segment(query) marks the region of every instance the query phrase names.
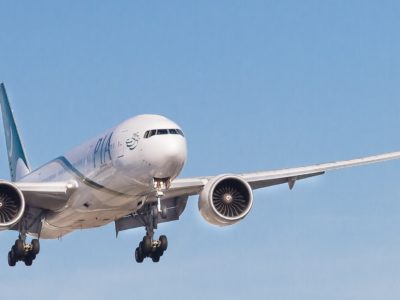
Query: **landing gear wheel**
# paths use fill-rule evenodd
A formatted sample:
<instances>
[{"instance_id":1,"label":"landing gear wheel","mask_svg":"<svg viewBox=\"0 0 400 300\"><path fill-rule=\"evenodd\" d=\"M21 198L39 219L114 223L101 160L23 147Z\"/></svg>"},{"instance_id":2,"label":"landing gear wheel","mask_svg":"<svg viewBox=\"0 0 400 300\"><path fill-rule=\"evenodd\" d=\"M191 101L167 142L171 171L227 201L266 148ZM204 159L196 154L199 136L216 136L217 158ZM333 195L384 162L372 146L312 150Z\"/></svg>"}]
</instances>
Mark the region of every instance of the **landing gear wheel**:
<instances>
[{"instance_id":1,"label":"landing gear wheel","mask_svg":"<svg viewBox=\"0 0 400 300\"><path fill-rule=\"evenodd\" d=\"M161 248L157 248L154 255L155 255L159 257L163 256L164 252Z\"/></svg>"},{"instance_id":2,"label":"landing gear wheel","mask_svg":"<svg viewBox=\"0 0 400 300\"><path fill-rule=\"evenodd\" d=\"M141 257L143 257L143 258L147 256L146 252L144 250L143 246L143 242L140 242L138 247L138 251L139 251Z\"/></svg>"},{"instance_id":3,"label":"landing gear wheel","mask_svg":"<svg viewBox=\"0 0 400 300\"><path fill-rule=\"evenodd\" d=\"M163 206L161 210L161 217L164 219L168 218L167 217L167 207L165 206Z\"/></svg>"},{"instance_id":4,"label":"landing gear wheel","mask_svg":"<svg viewBox=\"0 0 400 300\"><path fill-rule=\"evenodd\" d=\"M159 255L155 253L155 255L154 253L151 257L152 261L156 263L157 262L159 262L160 258L160 256Z\"/></svg>"},{"instance_id":5,"label":"landing gear wheel","mask_svg":"<svg viewBox=\"0 0 400 300\"><path fill-rule=\"evenodd\" d=\"M143 236L142 246L141 246L143 251L146 256L151 253L152 249L152 238L149 236L145 236L144 238Z\"/></svg>"},{"instance_id":6,"label":"landing gear wheel","mask_svg":"<svg viewBox=\"0 0 400 300\"><path fill-rule=\"evenodd\" d=\"M31 266L33 261L33 258L29 255L27 255L24 260L26 266Z\"/></svg>"},{"instance_id":7,"label":"landing gear wheel","mask_svg":"<svg viewBox=\"0 0 400 300\"><path fill-rule=\"evenodd\" d=\"M32 250L31 250L34 255L36 256L40 251L40 243L38 239L33 239L31 242Z\"/></svg>"},{"instance_id":8,"label":"landing gear wheel","mask_svg":"<svg viewBox=\"0 0 400 300\"><path fill-rule=\"evenodd\" d=\"M8 254L8 264L10 267L14 267L16 264L16 259L15 259L13 251L9 251Z\"/></svg>"},{"instance_id":9,"label":"landing gear wheel","mask_svg":"<svg viewBox=\"0 0 400 300\"><path fill-rule=\"evenodd\" d=\"M18 238L15 242L14 247L14 253L17 258L20 258L24 256L25 254L25 248L23 240L19 239Z\"/></svg>"},{"instance_id":10,"label":"landing gear wheel","mask_svg":"<svg viewBox=\"0 0 400 300\"><path fill-rule=\"evenodd\" d=\"M26 243L26 235L24 232L20 232L19 238L15 242L8 254L8 263L11 267L15 266L18 261L23 261L26 266L31 266L37 255L40 251L40 243L38 239L32 239L31 243L29 244Z\"/></svg>"},{"instance_id":11,"label":"landing gear wheel","mask_svg":"<svg viewBox=\"0 0 400 300\"><path fill-rule=\"evenodd\" d=\"M137 263L142 263L144 259L143 252L142 254L141 248L137 247L135 251L135 259Z\"/></svg>"},{"instance_id":12,"label":"landing gear wheel","mask_svg":"<svg viewBox=\"0 0 400 300\"><path fill-rule=\"evenodd\" d=\"M168 241L166 236L165 235L161 235L159 238L160 243L160 247L162 251L163 252L167 250L168 246Z\"/></svg>"}]
</instances>

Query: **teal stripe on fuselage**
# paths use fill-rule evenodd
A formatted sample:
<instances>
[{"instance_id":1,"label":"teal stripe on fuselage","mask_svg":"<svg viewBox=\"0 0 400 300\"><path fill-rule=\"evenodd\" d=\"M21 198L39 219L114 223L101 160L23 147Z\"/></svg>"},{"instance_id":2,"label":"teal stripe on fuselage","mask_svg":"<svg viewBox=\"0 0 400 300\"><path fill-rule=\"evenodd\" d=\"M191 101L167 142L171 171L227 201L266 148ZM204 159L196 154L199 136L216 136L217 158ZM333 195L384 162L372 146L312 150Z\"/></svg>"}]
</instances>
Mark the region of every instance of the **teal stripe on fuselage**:
<instances>
[{"instance_id":1,"label":"teal stripe on fuselage","mask_svg":"<svg viewBox=\"0 0 400 300\"><path fill-rule=\"evenodd\" d=\"M63 166L66 170L77 177L81 182L90 187L99 190L101 190L114 195L117 196L126 196L130 197L130 195L122 193L106 187L92 180L87 177L81 172L76 168L73 165L66 157L62 156L60 156L52 161L52 162L56 162Z\"/></svg>"}]
</instances>

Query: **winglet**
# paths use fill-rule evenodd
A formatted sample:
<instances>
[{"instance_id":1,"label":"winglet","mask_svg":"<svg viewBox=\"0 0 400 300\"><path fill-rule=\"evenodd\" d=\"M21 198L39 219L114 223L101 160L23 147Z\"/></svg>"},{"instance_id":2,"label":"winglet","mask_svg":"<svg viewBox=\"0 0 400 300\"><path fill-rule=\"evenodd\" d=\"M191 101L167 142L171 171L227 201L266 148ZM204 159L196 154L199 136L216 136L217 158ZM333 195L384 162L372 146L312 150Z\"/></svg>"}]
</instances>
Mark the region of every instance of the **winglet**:
<instances>
[{"instance_id":1,"label":"winglet","mask_svg":"<svg viewBox=\"0 0 400 300\"><path fill-rule=\"evenodd\" d=\"M0 83L0 102L2 114L8 156L11 179L13 181L17 181L22 177L30 172L30 168L26 157L22 142L20 138L13 114L12 110L9 103L5 88L3 83Z\"/></svg>"}]
</instances>

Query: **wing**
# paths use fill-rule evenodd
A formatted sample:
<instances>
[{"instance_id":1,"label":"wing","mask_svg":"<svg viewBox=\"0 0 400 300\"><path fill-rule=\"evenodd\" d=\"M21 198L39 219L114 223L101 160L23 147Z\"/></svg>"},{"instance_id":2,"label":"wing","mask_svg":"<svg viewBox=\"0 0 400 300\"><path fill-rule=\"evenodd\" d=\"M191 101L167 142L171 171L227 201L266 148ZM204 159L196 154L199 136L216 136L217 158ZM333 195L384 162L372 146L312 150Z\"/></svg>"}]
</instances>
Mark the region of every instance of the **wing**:
<instances>
[{"instance_id":1,"label":"wing","mask_svg":"<svg viewBox=\"0 0 400 300\"><path fill-rule=\"evenodd\" d=\"M400 159L400 152L393 152L374 156L370 156L356 159L319 164L301 167L259 172L240 174L236 174L249 183L252 189L256 189L285 183L289 183L289 188L292 189L296 181L310 177L321 175L328 171L376 163L391 160ZM209 177L187 178L181 179L177 179L173 181L167 195L170 196L175 197L187 195L187 196L199 194L210 179L214 178L214 176Z\"/></svg>"},{"instance_id":2,"label":"wing","mask_svg":"<svg viewBox=\"0 0 400 300\"><path fill-rule=\"evenodd\" d=\"M327 171L381 162L389 160L400 159L400 152L394 152L385 154L350 160L333 162L302 167L251 173L239 174L235 175L246 181L252 189L256 189L285 183L289 183L289 188L292 189L296 181L310 177L321 175ZM188 197L193 195L200 194L209 181L217 177L221 177L225 175L177 179L172 182L170 187L164 194L164 198L163 202L167 209L167 215L165 219L160 219L160 222L166 222L178 220L180 216L185 208ZM134 213L115 221L115 228L117 236L119 231L144 226L144 213L140 211ZM152 201L157 201L154 195Z\"/></svg>"},{"instance_id":3,"label":"wing","mask_svg":"<svg viewBox=\"0 0 400 300\"><path fill-rule=\"evenodd\" d=\"M50 210L54 211L59 209L63 207L67 202L74 191L78 188L78 183L73 180L72 181L60 182L13 182L22 192L24 196L27 205L36 208Z\"/></svg>"}]
</instances>

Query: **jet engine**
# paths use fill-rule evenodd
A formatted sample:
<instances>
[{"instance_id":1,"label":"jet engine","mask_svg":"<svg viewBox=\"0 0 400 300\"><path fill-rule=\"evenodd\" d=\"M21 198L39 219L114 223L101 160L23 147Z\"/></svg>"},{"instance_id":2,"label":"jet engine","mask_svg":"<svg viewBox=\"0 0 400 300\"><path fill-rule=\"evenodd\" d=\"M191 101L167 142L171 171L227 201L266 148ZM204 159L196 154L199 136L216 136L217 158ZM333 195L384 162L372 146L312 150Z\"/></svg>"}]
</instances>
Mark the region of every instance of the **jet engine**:
<instances>
[{"instance_id":1,"label":"jet engine","mask_svg":"<svg viewBox=\"0 0 400 300\"><path fill-rule=\"evenodd\" d=\"M198 206L202 217L209 223L219 226L233 225L245 217L249 212L253 203L253 195L252 190L248 183L245 180L238 176L232 175L224 175L213 178L209 181L204 188L199 197Z\"/></svg>"},{"instance_id":2,"label":"jet engine","mask_svg":"<svg viewBox=\"0 0 400 300\"><path fill-rule=\"evenodd\" d=\"M12 183L3 181L4 182L0 182L0 230L5 230L10 228L19 222L23 215L25 210L25 200L22 192Z\"/></svg>"}]
</instances>

